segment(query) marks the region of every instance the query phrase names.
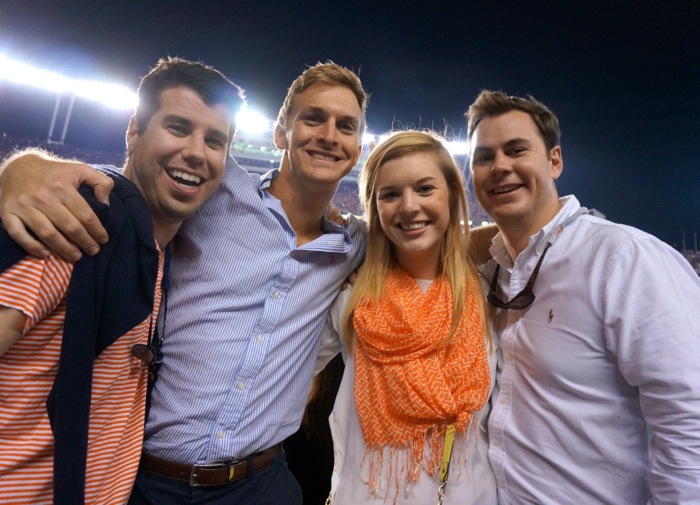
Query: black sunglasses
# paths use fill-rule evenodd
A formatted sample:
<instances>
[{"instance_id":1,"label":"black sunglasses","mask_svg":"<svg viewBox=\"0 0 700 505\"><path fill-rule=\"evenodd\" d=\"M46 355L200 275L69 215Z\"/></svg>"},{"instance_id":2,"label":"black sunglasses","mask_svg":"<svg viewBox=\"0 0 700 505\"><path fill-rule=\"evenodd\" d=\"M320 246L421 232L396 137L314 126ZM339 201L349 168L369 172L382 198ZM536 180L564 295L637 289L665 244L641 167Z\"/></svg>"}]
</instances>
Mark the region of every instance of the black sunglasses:
<instances>
[{"instance_id":1,"label":"black sunglasses","mask_svg":"<svg viewBox=\"0 0 700 505\"><path fill-rule=\"evenodd\" d=\"M529 307L535 301L535 296L533 289L541 265L547 251L552 244L550 241L545 248L535 268L523 290L509 301L505 302L495 293L498 285L498 278L500 271L500 265L497 265L492 280L489 292L487 296L487 302L498 308L516 310L523 310Z\"/></svg>"},{"instance_id":2,"label":"black sunglasses","mask_svg":"<svg viewBox=\"0 0 700 505\"><path fill-rule=\"evenodd\" d=\"M148 383L151 384L155 382L159 370L163 361L163 354L159 347L151 344L150 345L142 344L133 344L131 351L131 355L134 357L139 358L148 369Z\"/></svg>"}]
</instances>

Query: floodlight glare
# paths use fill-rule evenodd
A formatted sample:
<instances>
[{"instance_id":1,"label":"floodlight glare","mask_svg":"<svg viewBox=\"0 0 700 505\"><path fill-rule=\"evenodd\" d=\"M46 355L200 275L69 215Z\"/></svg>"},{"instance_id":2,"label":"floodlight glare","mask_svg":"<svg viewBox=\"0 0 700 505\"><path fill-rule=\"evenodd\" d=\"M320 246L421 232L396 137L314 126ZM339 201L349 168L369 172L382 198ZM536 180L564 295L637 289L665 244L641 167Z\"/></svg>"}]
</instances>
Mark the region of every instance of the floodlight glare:
<instances>
[{"instance_id":1,"label":"floodlight glare","mask_svg":"<svg viewBox=\"0 0 700 505\"><path fill-rule=\"evenodd\" d=\"M0 79L35 87L59 94L70 94L98 102L115 109L134 109L136 104L136 94L124 86L80 79L71 79L57 73L39 69L26 64L14 61L4 55L0 54Z\"/></svg>"},{"instance_id":2,"label":"floodlight glare","mask_svg":"<svg viewBox=\"0 0 700 505\"><path fill-rule=\"evenodd\" d=\"M72 91L76 96L99 102L114 109L135 109L137 100L135 93L120 85L103 83L94 81L80 80L75 80L73 83Z\"/></svg>"},{"instance_id":3,"label":"floodlight glare","mask_svg":"<svg viewBox=\"0 0 700 505\"><path fill-rule=\"evenodd\" d=\"M375 135L366 131L363 135L362 142L363 145L372 145L376 143L378 139L379 138Z\"/></svg>"},{"instance_id":4,"label":"floodlight glare","mask_svg":"<svg viewBox=\"0 0 700 505\"><path fill-rule=\"evenodd\" d=\"M253 135L260 135L270 130L270 122L260 113L244 107L236 116L236 125L238 130Z\"/></svg>"},{"instance_id":5,"label":"floodlight glare","mask_svg":"<svg viewBox=\"0 0 700 505\"><path fill-rule=\"evenodd\" d=\"M0 79L6 80L39 88L58 93L68 92L70 85L69 80L62 76L51 72L42 70L11 60L4 55L0 55Z\"/></svg>"},{"instance_id":6,"label":"floodlight glare","mask_svg":"<svg viewBox=\"0 0 700 505\"><path fill-rule=\"evenodd\" d=\"M444 143L449 152L454 156L459 155L463 155L468 154L469 150L468 149L468 143L466 142L451 141Z\"/></svg>"},{"instance_id":7,"label":"floodlight glare","mask_svg":"<svg viewBox=\"0 0 700 505\"><path fill-rule=\"evenodd\" d=\"M14 61L0 53L0 79L40 88L57 94L55 111L50 129L49 138L53 129L58 109L58 104L62 95L71 95L71 100L69 110L64 122L62 140L64 137L75 97L85 98L116 109L135 109L137 102L136 94L124 86L83 79L71 79L57 73L35 68L30 65ZM243 108L236 116L236 123L239 131L252 135L261 135L271 130L274 121L268 120L258 112ZM452 155L459 155L468 154L468 142L445 142L446 147ZM376 135L369 132L365 132L362 139L364 145L372 146L383 142L391 134Z\"/></svg>"}]
</instances>

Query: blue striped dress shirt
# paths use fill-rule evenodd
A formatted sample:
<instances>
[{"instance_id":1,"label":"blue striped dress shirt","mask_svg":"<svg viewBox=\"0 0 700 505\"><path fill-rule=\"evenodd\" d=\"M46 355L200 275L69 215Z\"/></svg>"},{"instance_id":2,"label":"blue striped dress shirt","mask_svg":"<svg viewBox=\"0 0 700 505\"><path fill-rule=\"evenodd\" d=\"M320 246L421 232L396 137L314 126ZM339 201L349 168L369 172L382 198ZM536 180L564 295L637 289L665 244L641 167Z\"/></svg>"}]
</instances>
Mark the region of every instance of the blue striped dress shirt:
<instances>
[{"instance_id":1,"label":"blue striped dress shirt","mask_svg":"<svg viewBox=\"0 0 700 505\"><path fill-rule=\"evenodd\" d=\"M173 256L167 314L163 331L164 361L154 389L145 434L144 452L166 459L191 464L209 463L244 457L282 441L298 429L308 394L320 337L329 307L345 278L360 265L365 249L364 225L351 217L346 228L324 220L324 235L297 248L296 237L278 200L267 193L271 181L279 174L275 169L264 176L246 173L230 156L221 187L199 211L182 226Z\"/></svg>"}]
</instances>

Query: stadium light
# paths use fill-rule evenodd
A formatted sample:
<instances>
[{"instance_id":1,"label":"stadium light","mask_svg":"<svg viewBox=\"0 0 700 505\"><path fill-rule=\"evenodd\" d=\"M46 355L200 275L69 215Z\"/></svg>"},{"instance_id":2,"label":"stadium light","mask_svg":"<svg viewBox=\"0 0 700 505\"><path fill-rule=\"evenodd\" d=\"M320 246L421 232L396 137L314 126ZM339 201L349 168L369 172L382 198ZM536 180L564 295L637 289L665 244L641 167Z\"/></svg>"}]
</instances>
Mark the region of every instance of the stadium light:
<instances>
[{"instance_id":1,"label":"stadium light","mask_svg":"<svg viewBox=\"0 0 700 505\"><path fill-rule=\"evenodd\" d=\"M69 99L68 111L64 119L63 129L60 142L64 140L74 102L76 97L83 98L98 102L108 107L120 110L134 110L137 103L136 93L124 86L92 80L80 79L72 79L57 73L37 68L30 65L13 60L0 53L0 80L4 80L43 89L56 94L56 102L49 132L49 142L52 137L60 102L62 96L68 95ZM243 108L236 116L236 123L239 131L255 136L259 136L271 130L274 121L267 119L259 112ZM445 144L452 155L468 154L468 142L458 142L452 141ZM384 141L390 134L377 135L366 131L362 140L363 144L373 146Z\"/></svg>"},{"instance_id":2,"label":"stadium light","mask_svg":"<svg viewBox=\"0 0 700 505\"><path fill-rule=\"evenodd\" d=\"M27 64L12 60L4 54L0 54L0 80L4 80L43 89L56 94L56 100L47 138L47 142L57 142L61 144L64 142L76 97L84 98L118 110L134 110L137 102L136 94L125 86L84 79L72 79L57 73L36 68ZM53 141L53 133L56 122L62 95L69 95L69 103L67 111L64 117L62 132L59 141Z\"/></svg>"},{"instance_id":3,"label":"stadium light","mask_svg":"<svg viewBox=\"0 0 700 505\"><path fill-rule=\"evenodd\" d=\"M68 94L98 102L106 106L116 109L134 109L136 104L136 94L125 86L84 79L72 79L57 73L36 68L27 64L15 61L0 53L0 79L35 87L59 94Z\"/></svg>"},{"instance_id":4,"label":"stadium light","mask_svg":"<svg viewBox=\"0 0 700 505\"><path fill-rule=\"evenodd\" d=\"M467 142L450 141L445 143L446 147L450 153L454 156L459 155L465 155L469 153L468 144Z\"/></svg>"},{"instance_id":5,"label":"stadium light","mask_svg":"<svg viewBox=\"0 0 700 505\"><path fill-rule=\"evenodd\" d=\"M261 135L266 132L271 130L271 121L267 120L261 113L251 110L244 106L238 113L236 116L236 124L239 131L253 135Z\"/></svg>"},{"instance_id":6,"label":"stadium light","mask_svg":"<svg viewBox=\"0 0 700 505\"><path fill-rule=\"evenodd\" d=\"M363 145L373 145L377 143L378 139L379 138L375 135L366 131L363 135L362 142Z\"/></svg>"}]
</instances>

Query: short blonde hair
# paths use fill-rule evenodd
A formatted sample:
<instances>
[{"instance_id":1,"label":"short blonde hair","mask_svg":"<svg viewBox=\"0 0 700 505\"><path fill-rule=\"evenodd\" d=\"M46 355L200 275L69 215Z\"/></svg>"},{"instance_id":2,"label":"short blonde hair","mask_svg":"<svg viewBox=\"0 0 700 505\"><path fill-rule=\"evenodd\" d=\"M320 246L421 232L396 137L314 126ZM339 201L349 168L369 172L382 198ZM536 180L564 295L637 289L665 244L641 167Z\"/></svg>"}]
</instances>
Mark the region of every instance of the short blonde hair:
<instances>
[{"instance_id":1,"label":"short blonde hair","mask_svg":"<svg viewBox=\"0 0 700 505\"><path fill-rule=\"evenodd\" d=\"M364 133L366 126L366 112L368 97L358 76L348 69L329 61L325 63L318 63L306 70L294 80L289 89L286 97L278 114L277 124L286 129L295 97L316 83L322 83L345 86L355 95L362 112L360 131L360 136Z\"/></svg>"}]
</instances>

